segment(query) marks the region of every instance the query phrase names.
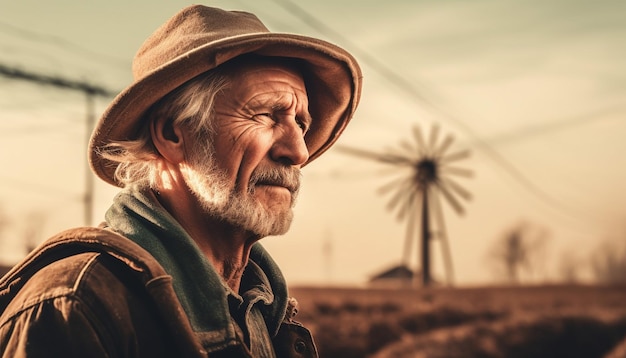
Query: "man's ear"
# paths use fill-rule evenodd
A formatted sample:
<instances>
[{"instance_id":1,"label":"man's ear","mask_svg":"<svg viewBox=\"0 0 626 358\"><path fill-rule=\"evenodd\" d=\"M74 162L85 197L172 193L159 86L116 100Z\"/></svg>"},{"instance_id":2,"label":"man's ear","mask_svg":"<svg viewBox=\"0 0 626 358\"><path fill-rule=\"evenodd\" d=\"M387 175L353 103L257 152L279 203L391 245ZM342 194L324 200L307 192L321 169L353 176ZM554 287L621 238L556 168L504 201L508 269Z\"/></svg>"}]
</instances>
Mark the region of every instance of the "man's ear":
<instances>
[{"instance_id":1,"label":"man's ear","mask_svg":"<svg viewBox=\"0 0 626 358\"><path fill-rule=\"evenodd\" d=\"M165 118L157 118L151 122L150 129L153 142L158 151L164 159L172 163L179 163L183 161L185 157L182 130L180 125L174 125L172 120Z\"/></svg>"}]
</instances>

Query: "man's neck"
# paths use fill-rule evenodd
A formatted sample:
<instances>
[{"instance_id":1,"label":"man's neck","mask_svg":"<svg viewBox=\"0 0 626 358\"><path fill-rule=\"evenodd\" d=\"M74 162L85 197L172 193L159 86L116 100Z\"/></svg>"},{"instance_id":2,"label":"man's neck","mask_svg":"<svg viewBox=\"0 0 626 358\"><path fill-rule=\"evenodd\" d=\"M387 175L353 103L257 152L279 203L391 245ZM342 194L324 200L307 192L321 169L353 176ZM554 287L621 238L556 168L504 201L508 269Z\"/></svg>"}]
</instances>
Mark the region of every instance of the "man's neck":
<instances>
[{"instance_id":1,"label":"man's neck","mask_svg":"<svg viewBox=\"0 0 626 358\"><path fill-rule=\"evenodd\" d=\"M242 233L237 233L233 230L229 233L219 229L212 230L208 224L206 229L190 235L214 267L216 271L224 280L234 292L238 292L242 275L247 264L252 245L258 240L253 240L250 235L246 235Z\"/></svg>"},{"instance_id":2,"label":"man's neck","mask_svg":"<svg viewBox=\"0 0 626 358\"><path fill-rule=\"evenodd\" d=\"M164 208L174 217L190 236L211 263L216 271L224 280L234 292L238 292L242 275L247 264L252 245L260 238L246 231L236 228L232 225L207 215L190 197L182 197L174 192L160 190L156 197Z\"/></svg>"}]
</instances>

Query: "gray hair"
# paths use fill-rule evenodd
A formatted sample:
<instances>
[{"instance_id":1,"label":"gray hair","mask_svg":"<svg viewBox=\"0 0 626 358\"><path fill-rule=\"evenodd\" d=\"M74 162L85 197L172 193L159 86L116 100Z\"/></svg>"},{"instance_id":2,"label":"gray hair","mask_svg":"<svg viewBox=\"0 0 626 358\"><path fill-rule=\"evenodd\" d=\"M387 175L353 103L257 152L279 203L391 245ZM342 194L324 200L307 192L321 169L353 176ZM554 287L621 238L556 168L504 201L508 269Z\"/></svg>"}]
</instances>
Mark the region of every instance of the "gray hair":
<instances>
[{"instance_id":1,"label":"gray hair","mask_svg":"<svg viewBox=\"0 0 626 358\"><path fill-rule=\"evenodd\" d=\"M103 148L101 154L104 158L118 163L114 176L115 180L124 187L134 184L145 186L155 187L158 171L158 164L160 156L152 141L150 129L151 122L159 118L165 118L171 121L173 125L185 126L197 143L210 146L213 135L214 100L217 94L229 84L228 76L218 68L195 77L168 94L156 103L143 115L141 127L133 140L117 141L112 142Z\"/></svg>"}]
</instances>

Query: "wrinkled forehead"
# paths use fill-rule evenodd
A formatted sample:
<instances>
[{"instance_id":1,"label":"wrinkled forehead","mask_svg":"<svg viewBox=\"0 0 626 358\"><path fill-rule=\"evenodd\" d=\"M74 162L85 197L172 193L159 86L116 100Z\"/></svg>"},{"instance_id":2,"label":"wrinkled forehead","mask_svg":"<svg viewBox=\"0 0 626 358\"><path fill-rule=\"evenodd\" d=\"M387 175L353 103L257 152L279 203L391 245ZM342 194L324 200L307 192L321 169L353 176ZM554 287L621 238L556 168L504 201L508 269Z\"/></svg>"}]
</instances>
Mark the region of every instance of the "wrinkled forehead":
<instances>
[{"instance_id":1,"label":"wrinkled forehead","mask_svg":"<svg viewBox=\"0 0 626 358\"><path fill-rule=\"evenodd\" d=\"M223 105L227 106L236 104L240 107L247 107L254 104L258 105L267 104L263 107L284 107L294 105L308 117L309 103L305 81L299 67L291 61L282 61L263 58L263 61L250 61L248 57L245 61L238 61L219 70L228 78L226 86L218 94L216 106L220 107Z\"/></svg>"}]
</instances>

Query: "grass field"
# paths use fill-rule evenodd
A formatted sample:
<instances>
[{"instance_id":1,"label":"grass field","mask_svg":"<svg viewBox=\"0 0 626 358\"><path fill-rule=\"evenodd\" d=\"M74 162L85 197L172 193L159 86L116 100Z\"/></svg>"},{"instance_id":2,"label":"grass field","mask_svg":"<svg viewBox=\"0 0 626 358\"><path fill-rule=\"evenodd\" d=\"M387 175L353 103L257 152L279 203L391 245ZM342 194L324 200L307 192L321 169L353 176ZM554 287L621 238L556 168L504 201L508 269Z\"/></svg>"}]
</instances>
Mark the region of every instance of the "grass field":
<instances>
[{"instance_id":1,"label":"grass field","mask_svg":"<svg viewBox=\"0 0 626 358\"><path fill-rule=\"evenodd\" d=\"M395 357L465 357L583 357L587 358L600 357L609 358L626 357L626 286L521 286L515 287L404 289L383 289L294 287L290 292L299 301L300 309L297 319L311 329L322 358L374 357L378 358Z\"/></svg>"}]
</instances>

